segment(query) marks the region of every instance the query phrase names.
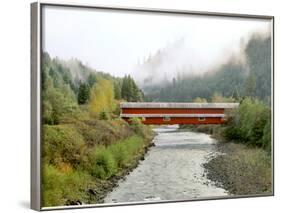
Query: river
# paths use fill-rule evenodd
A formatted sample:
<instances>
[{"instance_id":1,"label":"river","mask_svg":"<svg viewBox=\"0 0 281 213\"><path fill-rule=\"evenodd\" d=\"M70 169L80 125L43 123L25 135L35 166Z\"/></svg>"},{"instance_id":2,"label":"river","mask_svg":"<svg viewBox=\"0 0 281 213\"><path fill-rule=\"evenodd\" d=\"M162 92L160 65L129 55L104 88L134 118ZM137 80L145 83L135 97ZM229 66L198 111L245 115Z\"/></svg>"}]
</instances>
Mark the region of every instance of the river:
<instances>
[{"instance_id":1,"label":"river","mask_svg":"<svg viewBox=\"0 0 281 213\"><path fill-rule=\"evenodd\" d=\"M145 156L145 160L141 161L137 168L122 180L119 181L118 186L111 192L107 196L103 202L108 203L151 201L184 200L199 198L220 197L228 194L224 189L216 187L211 181L206 178L202 164L208 161L209 158L216 153L215 145L216 141L206 134L202 133L193 132L185 130L179 130L177 125L173 126L165 126L153 129L157 134L154 139L155 146L151 148Z\"/></svg>"}]
</instances>

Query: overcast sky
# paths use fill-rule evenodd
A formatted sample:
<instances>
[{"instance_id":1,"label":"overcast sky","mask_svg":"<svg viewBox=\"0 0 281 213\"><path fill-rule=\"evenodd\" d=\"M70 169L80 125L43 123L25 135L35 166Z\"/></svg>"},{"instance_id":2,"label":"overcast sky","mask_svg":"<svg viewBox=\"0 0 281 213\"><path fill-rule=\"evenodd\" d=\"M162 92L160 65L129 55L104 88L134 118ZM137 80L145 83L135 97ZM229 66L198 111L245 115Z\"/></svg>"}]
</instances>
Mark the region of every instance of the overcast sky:
<instances>
[{"instance_id":1,"label":"overcast sky","mask_svg":"<svg viewBox=\"0 0 281 213\"><path fill-rule=\"evenodd\" d=\"M232 18L186 15L174 15L133 12L125 12L109 11L93 9L69 8L49 6L45 6L43 13L43 50L46 51L53 57L57 56L62 59L76 58L95 69L109 73L115 76L122 76L133 72L139 60L140 61L176 40L181 38L185 38L185 42L192 53L194 58L194 62L203 61L210 64L227 51L238 51L241 42L241 38L245 38L253 32L258 31L267 31L270 26L270 21L241 18ZM193 67L197 64L191 64Z\"/></svg>"}]
</instances>

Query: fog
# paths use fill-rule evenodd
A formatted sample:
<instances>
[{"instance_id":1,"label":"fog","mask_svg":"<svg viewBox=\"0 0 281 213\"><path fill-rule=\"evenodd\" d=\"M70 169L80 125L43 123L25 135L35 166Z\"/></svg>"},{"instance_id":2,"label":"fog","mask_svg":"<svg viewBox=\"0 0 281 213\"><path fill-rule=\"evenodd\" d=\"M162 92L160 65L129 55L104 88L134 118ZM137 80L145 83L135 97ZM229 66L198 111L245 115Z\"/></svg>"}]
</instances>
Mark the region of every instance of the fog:
<instances>
[{"instance_id":1,"label":"fog","mask_svg":"<svg viewBox=\"0 0 281 213\"><path fill-rule=\"evenodd\" d=\"M188 15L165 15L158 13L124 12L89 9L68 8L49 6L45 6L43 13L43 50L48 52L53 57L58 57L65 60L76 58L96 70L106 72L112 75L121 77L127 74L131 74L140 85L147 79L151 77L157 81L165 80L170 80L178 75L199 74L207 71L212 67L226 60L234 55L239 55L240 47L246 43L250 35L254 32L268 32L270 28L270 21L246 18L212 17L208 16ZM156 64L157 55L161 56ZM154 63L148 63L153 57Z\"/></svg>"}]
</instances>

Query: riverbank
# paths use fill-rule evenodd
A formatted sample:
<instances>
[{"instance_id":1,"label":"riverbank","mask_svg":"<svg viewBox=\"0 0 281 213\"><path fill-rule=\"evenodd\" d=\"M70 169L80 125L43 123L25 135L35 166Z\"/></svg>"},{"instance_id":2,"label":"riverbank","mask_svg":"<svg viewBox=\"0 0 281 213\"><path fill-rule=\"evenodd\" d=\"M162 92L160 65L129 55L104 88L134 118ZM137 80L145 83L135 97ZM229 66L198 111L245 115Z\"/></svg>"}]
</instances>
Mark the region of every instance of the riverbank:
<instances>
[{"instance_id":1,"label":"riverbank","mask_svg":"<svg viewBox=\"0 0 281 213\"><path fill-rule=\"evenodd\" d=\"M207 178L211 180L217 184L215 185L222 187L227 190L230 194L237 195L254 195L271 194L272 192L271 173L272 175L271 166L271 158L269 154L265 151L259 148L248 147L244 145L231 142L229 143L222 143L222 142L217 145L220 154L213 158L208 162L203 165L206 170Z\"/></svg>"},{"instance_id":2,"label":"riverbank","mask_svg":"<svg viewBox=\"0 0 281 213\"><path fill-rule=\"evenodd\" d=\"M181 128L187 128L193 131L202 132L209 134L219 142L216 145L219 154L215 156L209 161L202 166L204 166L207 178L214 182L216 185L225 189L231 194L236 195L253 195L272 194L272 185L271 156L268 152L261 148L250 146L232 141L233 142L226 141L222 134L224 127L216 125L203 125L201 126L192 126L186 127L182 126Z\"/></svg>"},{"instance_id":3,"label":"riverbank","mask_svg":"<svg viewBox=\"0 0 281 213\"><path fill-rule=\"evenodd\" d=\"M126 163L125 162L123 166L120 165L121 169L109 178L105 180L99 179L96 180L96 187L93 189L91 189L87 192L91 195L90 196L88 200L88 203L103 203L105 198L109 192L111 192L114 188L118 186L118 182L122 179L123 179L128 175L138 166L141 161L145 159L145 155L154 144L150 138L150 140L146 140L143 144L143 145L134 155L130 160L128 159ZM125 153L120 152L115 154L115 156L115 158L125 157L124 156ZM116 156L117 155L119 155L119 157Z\"/></svg>"},{"instance_id":4,"label":"riverbank","mask_svg":"<svg viewBox=\"0 0 281 213\"><path fill-rule=\"evenodd\" d=\"M147 126L142 125L139 121L133 121L129 124L120 119L106 120L96 120L71 120L59 125L44 125L43 130L44 134L43 165L42 185L43 189L43 207L53 206L74 205L102 203L106 194L114 188L119 180L125 176L133 169L137 166L140 160L144 159L144 155L153 144L151 142L154 135L151 129Z\"/></svg>"}]
</instances>

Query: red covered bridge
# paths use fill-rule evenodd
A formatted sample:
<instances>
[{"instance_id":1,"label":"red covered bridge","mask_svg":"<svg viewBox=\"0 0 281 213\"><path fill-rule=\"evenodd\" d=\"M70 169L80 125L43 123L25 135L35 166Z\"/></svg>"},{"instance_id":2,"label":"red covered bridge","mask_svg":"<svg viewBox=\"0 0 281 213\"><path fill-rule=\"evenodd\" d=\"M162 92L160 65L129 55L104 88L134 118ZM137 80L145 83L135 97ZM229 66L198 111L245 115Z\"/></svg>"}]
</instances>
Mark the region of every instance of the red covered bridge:
<instances>
[{"instance_id":1,"label":"red covered bridge","mask_svg":"<svg viewBox=\"0 0 281 213\"><path fill-rule=\"evenodd\" d=\"M227 118L226 117L225 111L231 109L236 108L240 105L237 103L167 103L145 102L124 102L120 104L121 112L120 116L128 122L130 118L136 117L141 119L144 124L153 124L158 125L165 124L163 125L172 124L221 124L225 122Z\"/></svg>"}]
</instances>

